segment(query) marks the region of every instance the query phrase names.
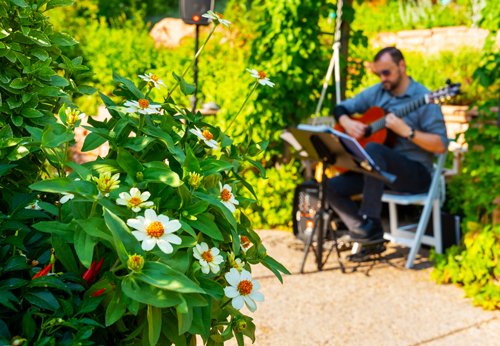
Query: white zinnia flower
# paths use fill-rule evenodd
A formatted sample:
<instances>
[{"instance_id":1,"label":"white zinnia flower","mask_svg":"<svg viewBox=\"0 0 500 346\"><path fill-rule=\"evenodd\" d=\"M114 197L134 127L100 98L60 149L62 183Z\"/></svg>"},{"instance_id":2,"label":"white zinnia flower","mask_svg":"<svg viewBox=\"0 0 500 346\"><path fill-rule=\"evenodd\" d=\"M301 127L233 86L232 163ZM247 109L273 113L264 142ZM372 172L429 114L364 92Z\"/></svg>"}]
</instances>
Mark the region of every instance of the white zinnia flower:
<instances>
[{"instance_id":1,"label":"white zinnia flower","mask_svg":"<svg viewBox=\"0 0 500 346\"><path fill-rule=\"evenodd\" d=\"M143 208L149 208L155 204L151 201L147 201L151 195L148 191L141 193L139 189L134 187L130 189L130 193L124 192L120 193L119 198L115 201L119 205L124 205L131 209L135 212L139 212Z\"/></svg>"},{"instance_id":2,"label":"white zinnia flower","mask_svg":"<svg viewBox=\"0 0 500 346\"><path fill-rule=\"evenodd\" d=\"M235 209L235 205L239 205L239 203L235 198L231 191L233 189L227 184L226 183L223 187L219 181L220 191L220 198L222 202L231 212L235 212L236 208Z\"/></svg>"},{"instance_id":3,"label":"white zinnia flower","mask_svg":"<svg viewBox=\"0 0 500 346\"><path fill-rule=\"evenodd\" d=\"M62 204L64 204L70 200L74 198L74 194L70 193L66 193L62 192L63 196L60 198L59 202Z\"/></svg>"},{"instance_id":4,"label":"white zinnia flower","mask_svg":"<svg viewBox=\"0 0 500 346\"><path fill-rule=\"evenodd\" d=\"M33 203L29 204L26 207L25 205L25 209L38 210L42 210L42 208L38 205L39 201L37 200L36 199Z\"/></svg>"},{"instance_id":5,"label":"white zinnia flower","mask_svg":"<svg viewBox=\"0 0 500 346\"><path fill-rule=\"evenodd\" d=\"M208 274L211 270L215 274L219 272L220 268L219 264L223 263L223 258L220 254L220 250L215 247L209 248L207 243L203 242L196 245L193 249L193 255L199 262L201 266L201 269L204 274Z\"/></svg>"},{"instance_id":6,"label":"white zinnia flower","mask_svg":"<svg viewBox=\"0 0 500 346\"><path fill-rule=\"evenodd\" d=\"M251 75L253 77L257 79L259 84L264 85L266 85L270 87L274 87L275 83L271 82L266 76L266 73L262 71L258 71L254 69L246 69Z\"/></svg>"},{"instance_id":7,"label":"white zinnia flower","mask_svg":"<svg viewBox=\"0 0 500 346\"><path fill-rule=\"evenodd\" d=\"M160 107L161 109L161 105L151 104L150 103L147 99L140 99L137 101L126 101L124 104L125 107L128 107L124 110L128 113L135 113L137 112L143 114L161 114Z\"/></svg>"},{"instance_id":8,"label":"white zinnia flower","mask_svg":"<svg viewBox=\"0 0 500 346\"><path fill-rule=\"evenodd\" d=\"M127 225L137 230L131 232L136 238L137 240L142 241L142 249L146 251L150 251L157 245L164 253L169 254L173 252L173 248L171 244L181 244L181 238L173 233L180 229L182 224L177 220L171 220L166 216L161 214L157 215L155 211L151 209L145 209L145 217L139 216L134 219L127 219Z\"/></svg>"},{"instance_id":9,"label":"white zinnia flower","mask_svg":"<svg viewBox=\"0 0 500 346\"><path fill-rule=\"evenodd\" d=\"M196 127L194 129L190 129L189 131L194 134L200 139L204 141L206 145L214 149L218 149L218 143L213 138L213 134L207 129L206 129L202 131Z\"/></svg>"},{"instance_id":10,"label":"white zinnia flower","mask_svg":"<svg viewBox=\"0 0 500 346\"><path fill-rule=\"evenodd\" d=\"M219 23L227 27L228 28L231 23L227 20L223 19L223 15L210 10L208 12L202 15L202 17L210 19L216 24L220 24Z\"/></svg>"},{"instance_id":11,"label":"white zinnia flower","mask_svg":"<svg viewBox=\"0 0 500 346\"><path fill-rule=\"evenodd\" d=\"M149 83L152 83L155 88L160 89L160 86L166 87L166 86L162 80L156 75L152 73L147 73L144 75L138 75L141 79Z\"/></svg>"},{"instance_id":12,"label":"white zinnia flower","mask_svg":"<svg viewBox=\"0 0 500 346\"><path fill-rule=\"evenodd\" d=\"M255 301L260 302L264 301L264 297L262 293L258 292L260 285L256 280L252 280L251 274L246 270L242 269L241 273L235 268L231 268L229 272L225 274L225 277L230 286L224 287L224 292L227 297L232 299L232 306L239 311L243 306L244 302L251 312L255 311L257 307Z\"/></svg>"}]
</instances>

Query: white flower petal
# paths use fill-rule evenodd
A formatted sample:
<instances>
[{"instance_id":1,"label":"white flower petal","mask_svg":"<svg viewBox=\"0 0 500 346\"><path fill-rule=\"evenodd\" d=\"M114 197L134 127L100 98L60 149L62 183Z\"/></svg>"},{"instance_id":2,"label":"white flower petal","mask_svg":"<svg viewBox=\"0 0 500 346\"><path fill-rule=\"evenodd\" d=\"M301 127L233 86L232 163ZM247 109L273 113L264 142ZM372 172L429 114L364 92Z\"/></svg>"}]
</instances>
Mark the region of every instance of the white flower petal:
<instances>
[{"instance_id":1,"label":"white flower petal","mask_svg":"<svg viewBox=\"0 0 500 346\"><path fill-rule=\"evenodd\" d=\"M167 241L163 239L160 239L156 242L161 251L167 254L169 254L173 252L173 248L171 244Z\"/></svg>"},{"instance_id":2,"label":"white flower petal","mask_svg":"<svg viewBox=\"0 0 500 346\"><path fill-rule=\"evenodd\" d=\"M225 274L225 277L228 283L232 286L237 287L240 281L240 273L235 268L231 268L229 272Z\"/></svg>"},{"instance_id":3,"label":"white flower petal","mask_svg":"<svg viewBox=\"0 0 500 346\"><path fill-rule=\"evenodd\" d=\"M239 294L238 290L234 287L230 286L228 286L224 288L224 292L227 297L230 298L234 298L240 295Z\"/></svg>"},{"instance_id":4,"label":"white flower petal","mask_svg":"<svg viewBox=\"0 0 500 346\"><path fill-rule=\"evenodd\" d=\"M149 238L145 238L142 242L142 249L146 251L148 251L152 250L155 246L157 242L156 239Z\"/></svg>"},{"instance_id":5,"label":"white flower petal","mask_svg":"<svg viewBox=\"0 0 500 346\"><path fill-rule=\"evenodd\" d=\"M173 220L164 225L164 229L165 233L171 233L175 232L180 229L182 225L181 224L178 220Z\"/></svg>"},{"instance_id":6,"label":"white flower petal","mask_svg":"<svg viewBox=\"0 0 500 346\"><path fill-rule=\"evenodd\" d=\"M244 301L250 311L253 312L255 311L257 307L254 301L248 296L243 296Z\"/></svg>"},{"instance_id":7,"label":"white flower petal","mask_svg":"<svg viewBox=\"0 0 500 346\"><path fill-rule=\"evenodd\" d=\"M147 237L146 233L138 231L133 231L131 232L138 241L142 241L147 238Z\"/></svg>"},{"instance_id":8,"label":"white flower petal","mask_svg":"<svg viewBox=\"0 0 500 346\"><path fill-rule=\"evenodd\" d=\"M260 292L252 291L249 295L251 299L255 300L253 301L263 302L264 300L264 295Z\"/></svg>"},{"instance_id":9,"label":"white flower petal","mask_svg":"<svg viewBox=\"0 0 500 346\"><path fill-rule=\"evenodd\" d=\"M164 239L170 243L178 245L182 243L182 239L178 236L174 234L167 234L162 237L162 239Z\"/></svg>"},{"instance_id":10,"label":"white flower petal","mask_svg":"<svg viewBox=\"0 0 500 346\"><path fill-rule=\"evenodd\" d=\"M235 309L239 310L243 307L244 301L243 297L242 296L238 296L232 299L232 305Z\"/></svg>"}]
</instances>

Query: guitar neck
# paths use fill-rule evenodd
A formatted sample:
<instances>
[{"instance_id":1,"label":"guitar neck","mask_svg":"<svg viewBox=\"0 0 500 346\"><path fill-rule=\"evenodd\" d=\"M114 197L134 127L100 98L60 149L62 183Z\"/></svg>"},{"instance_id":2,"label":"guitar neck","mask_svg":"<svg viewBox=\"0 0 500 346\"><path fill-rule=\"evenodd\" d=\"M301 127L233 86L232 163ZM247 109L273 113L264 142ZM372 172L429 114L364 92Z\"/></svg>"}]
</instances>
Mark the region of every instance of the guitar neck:
<instances>
[{"instance_id":1,"label":"guitar neck","mask_svg":"<svg viewBox=\"0 0 500 346\"><path fill-rule=\"evenodd\" d=\"M400 118L403 118L411 112L428 103L429 103L429 96L430 95L426 94L415 100L408 103L394 112L395 115ZM371 132L373 133L385 128L385 117L383 117L378 120L370 124Z\"/></svg>"}]
</instances>

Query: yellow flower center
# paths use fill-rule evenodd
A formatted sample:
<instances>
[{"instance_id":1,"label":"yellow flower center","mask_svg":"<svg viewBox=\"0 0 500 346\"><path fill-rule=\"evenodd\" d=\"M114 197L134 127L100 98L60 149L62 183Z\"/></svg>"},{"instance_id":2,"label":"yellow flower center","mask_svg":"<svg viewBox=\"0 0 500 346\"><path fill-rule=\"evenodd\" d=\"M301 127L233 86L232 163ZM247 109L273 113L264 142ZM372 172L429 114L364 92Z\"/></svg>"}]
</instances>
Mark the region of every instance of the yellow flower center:
<instances>
[{"instance_id":1,"label":"yellow flower center","mask_svg":"<svg viewBox=\"0 0 500 346\"><path fill-rule=\"evenodd\" d=\"M148 100L144 99L140 99L139 98L138 103L141 109L145 109L149 107L149 103L150 104Z\"/></svg>"},{"instance_id":2,"label":"yellow flower center","mask_svg":"<svg viewBox=\"0 0 500 346\"><path fill-rule=\"evenodd\" d=\"M226 202L230 200L232 196L230 191L228 189L224 189L222 190L220 195L222 200Z\"/></svg>"},{"instance_id":3,"label":"yellow flower center","mask_svg":"<svg viewBox=\"0 0 500 346\"><path fill-rule=\"evenodd\" d=\"M266 77L266 73L263 71L259 71L258 73L259 79L265 79Z\"/></svg>"},{"instance_id":4,"label":"yellow flower center","mask_svg":"<svg viewBox=\"0 0 500 346\"><path fill-rule=\"evenodd\" d=\"M213 261L213 257L210 251L206 251L204 252L203 252L201 256L204 260L208 262L212 262Z\"/></svg>"},{"instance_id":5,"label":"yellow flower center","mask_svg":"<svg viewBox=\"0 0 500 346\"><path fill-rule=\"evenodd\" d=\"M129 200L129 204L135 207L136 206L140 205L142 202L143 201L139 198L137 197L133 197Z\"/></svg>"},{"instance_id":6,"label":"yellow flower center","mask_svg":"<svg viewBox=\"0 0 500 346\"><path fill-rule=\"evenodd\" d=\"M146 233L151 237L156 238L160 238L164 233L164 228L161 222L157 221L152 221L146 229Z\"/></svg>"},{"instance_id":7,"label":"yellow flower center","mask_svg":"<svg viewBox=\"0 0 500 346\"><path fill-rule=\"evenodd\" d=\"M242 295L247 295L251 293L253 288L253 285L251 281L247 280L243 280L238 284L237 289L241 296Z\"/></svg>"},{"instance_id":8,"label":"yellow flower center","mask_svg":"<svg viewBox=\"0 0 500 346\"><path fill-rule=\"evenodd\" d=\"M244 236L241 236L240 241L241 241L241 245L245 248L248 248L251 244L251 243L248 237Z\"/></svg>"},{"instance_id":9,"label":"yellow flower center","mask_svg":"<svg viewBox=\"0 0 500 346\"><path fill-rule=\"evenodd\" d=\"M202 133L203 137L207 140L209 140L213 139L213 136L209 130L203 130Z\"/></svg>"},{"instance_id":10,"label":"yellow flower center","mask_svg":"<svg viewBox=\"0 0 500 346\"><path fill-rule=\"evenodd\" d=\"M152 74L150 78L155 82L156 82L160 79L159 78L157 75L153 74Z\"/></svg>"}]
</instances>

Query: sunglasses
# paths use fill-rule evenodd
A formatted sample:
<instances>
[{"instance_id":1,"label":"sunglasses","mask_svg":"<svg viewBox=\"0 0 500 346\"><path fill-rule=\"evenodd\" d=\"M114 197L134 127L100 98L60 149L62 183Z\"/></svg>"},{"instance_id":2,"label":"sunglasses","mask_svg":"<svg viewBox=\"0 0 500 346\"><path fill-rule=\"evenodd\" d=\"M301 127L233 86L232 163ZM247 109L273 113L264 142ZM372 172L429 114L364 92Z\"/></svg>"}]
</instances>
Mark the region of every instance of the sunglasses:
<instances>
[{"instance_id":1,"label":"sunglasses","mask_svg":"<svg viewBox=\"0 0 500 346\"><path fill-rule=\"evenodd\" d=\"M391 75L391 70L387 69L386 69L384 70L383 70L379 72L375 72L376 75L380 77L381 76L387 77Z\"/></svg>"}]
</instances>

